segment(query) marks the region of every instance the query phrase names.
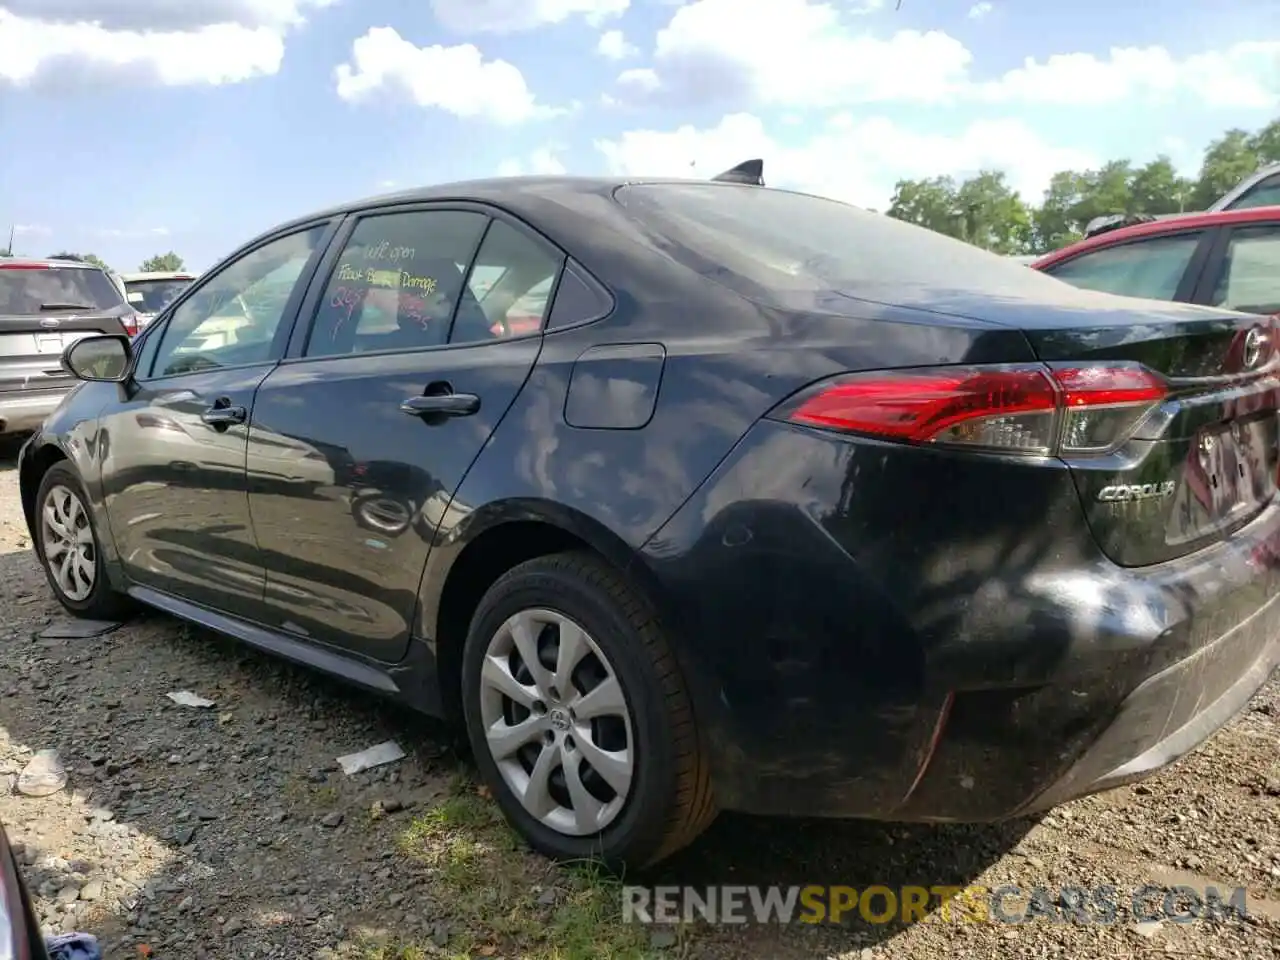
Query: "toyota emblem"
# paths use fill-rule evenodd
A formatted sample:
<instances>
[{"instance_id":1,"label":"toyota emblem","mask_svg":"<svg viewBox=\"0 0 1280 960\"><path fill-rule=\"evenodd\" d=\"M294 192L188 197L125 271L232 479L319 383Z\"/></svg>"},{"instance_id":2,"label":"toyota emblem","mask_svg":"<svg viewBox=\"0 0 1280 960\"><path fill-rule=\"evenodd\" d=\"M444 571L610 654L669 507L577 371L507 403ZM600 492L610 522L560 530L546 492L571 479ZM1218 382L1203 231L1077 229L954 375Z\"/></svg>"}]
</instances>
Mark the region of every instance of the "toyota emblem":
<instances>
[{"instance_id":1,"label":"toyota emblem","mask_svg":"<svg viewBox=\"0 0 1280 960\"><path fill-rule=\"evenodd\" d=\"M57 328L60 324L60 320L57 318L44 318L40 320L40 326L46 328Z\"/></svg>"},{"instance_id":2,"label":"toyota emblem","mask_svg":"<svg viewBox=\"0 0 1280 960\"><path fill-rule=\"evenodd\" d=\"M1256 366L1261 358L1266 337L1260 328L1255 327L1248 332L1244 341L1243 364L1246 369L1250 369Z\"/></svg>"}]
</instances>

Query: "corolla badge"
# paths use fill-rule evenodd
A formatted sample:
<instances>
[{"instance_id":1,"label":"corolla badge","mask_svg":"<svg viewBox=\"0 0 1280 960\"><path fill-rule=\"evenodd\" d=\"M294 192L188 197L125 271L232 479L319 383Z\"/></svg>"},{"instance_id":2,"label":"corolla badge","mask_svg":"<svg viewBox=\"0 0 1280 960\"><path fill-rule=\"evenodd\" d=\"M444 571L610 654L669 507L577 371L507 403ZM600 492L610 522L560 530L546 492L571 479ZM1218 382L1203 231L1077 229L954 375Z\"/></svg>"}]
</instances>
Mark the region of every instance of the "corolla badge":
<instances>
[{"instance_id":1,"label":"corolla badge","mask_svg":"<svg viewBox=\"0 0 1280 960\"><path fill-rule=\"evenodd\" d=\"M1175 481L1165 481L1160 483L1111 485L1103 488L1096 497L1099 502L1127 502L1159 499L1170 496L1175 492Z\"/></svg>"}]
</instances>

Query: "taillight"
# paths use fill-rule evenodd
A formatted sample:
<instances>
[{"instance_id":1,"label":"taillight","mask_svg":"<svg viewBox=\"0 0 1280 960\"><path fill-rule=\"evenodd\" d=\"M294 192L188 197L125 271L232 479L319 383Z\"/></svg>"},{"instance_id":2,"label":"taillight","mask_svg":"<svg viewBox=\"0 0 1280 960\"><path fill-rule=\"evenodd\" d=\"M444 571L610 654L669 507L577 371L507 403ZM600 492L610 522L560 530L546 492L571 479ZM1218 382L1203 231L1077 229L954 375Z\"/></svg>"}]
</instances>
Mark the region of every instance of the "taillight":
<instances>
[{"instance_id":1,"label":"taillight","mask_svg":"<svg viewBox=\"0 0 1280 960\"><path fill-rule=\"evenodd\" d=\"M136 336L139 331L139 316L135 313L122 315L121 322L127 335L132 338Z\"/></svg>"},{"instance_id":2,"label":"taillight","mask_svg":"<svg viewBox=\"0 0 1280 960\"><path fill-rule=\"evenodd\" d=\"M0 270L44 270L51 269L48 265L42 264L16 263L0 263Z\"/></svg>"},{"instance_id":3,"label":"taillight","mask_svg":"<svg viewBox=\"0 0 1280 960\"><path fill-rule=\"evenodd\" d=\"M1061 364L927 368L844 375L811 387L784 403L775 415L790 422L900 442L971 448L1032 455L1088 455L1108 452L1129 438L1151 411L1167 396L1168 387L1158 376L1139 366Z\"/></svg>"}]
</instances>

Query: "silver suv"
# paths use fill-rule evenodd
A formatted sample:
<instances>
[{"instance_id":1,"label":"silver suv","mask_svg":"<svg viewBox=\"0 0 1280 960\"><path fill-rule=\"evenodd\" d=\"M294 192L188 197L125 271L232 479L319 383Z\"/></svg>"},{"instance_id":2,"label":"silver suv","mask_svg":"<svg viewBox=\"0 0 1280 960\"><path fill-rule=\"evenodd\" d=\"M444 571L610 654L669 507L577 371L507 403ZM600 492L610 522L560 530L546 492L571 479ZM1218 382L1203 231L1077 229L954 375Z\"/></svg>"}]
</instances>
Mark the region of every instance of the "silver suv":
<instances>
[{"instance_id":1,"label":"silver suv","mask_svg":"<svg viewBox=\"0 0 1280 960\"><path fill-rule=\"evenodd\" d=\"M99 267L81 261L0 257L0 437L35 430L78 381L61 368L61 356L68 345L83 336L103 333L133 336L137 331L137 316L114 281Z\"/></svg>"},{"instance_id":2,"label":"silver suv","mask_svg":"<svg viewBox=\"0 0 1280 960\"><path fill-rule=\"evenodd\" d=\"M196 279L196 275L188 272L147 272L143 273L127 273L122 275L128 301L140 315L140 326L145 327L184 291Z\"/></svg>"}]
</instances>

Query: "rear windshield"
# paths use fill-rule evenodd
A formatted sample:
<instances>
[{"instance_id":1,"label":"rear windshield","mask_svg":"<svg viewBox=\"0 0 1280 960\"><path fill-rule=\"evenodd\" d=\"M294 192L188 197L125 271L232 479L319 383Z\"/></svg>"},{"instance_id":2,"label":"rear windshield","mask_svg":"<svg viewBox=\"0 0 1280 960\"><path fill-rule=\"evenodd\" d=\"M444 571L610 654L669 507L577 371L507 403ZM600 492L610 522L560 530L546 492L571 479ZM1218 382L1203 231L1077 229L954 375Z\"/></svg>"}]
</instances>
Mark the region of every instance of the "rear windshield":
<instances>
[{"instance_id":1,"label":"rear windshield","mask_svg":"<svg viewBox=\"0 0 1280 960\"><path fill-rule=\"evenodd\" d=\"M1003 291L1033 295L1060 283L1008 258L918 226L831 200L781 190L713 183L625 185L615 192L615 198L658 244L677 260L749 297L769 299L769 293L847 291L885 286L938 288L989 293Z\"/></svg>"},{"instance_id":2,"label":"rear windshield","mask_svg":"<svg viewBox=\"0 0 1280 960\"><path fill-rule=\"evenodd\" d=\"M36 314L61 310L107 310L122 306L123 296L119 289L104 272L95 268L67 267L35 268L0 266L0 314L15 316Z\"/></svg>"},{"instance_id":3,"label":"rear windshield","mask_svg":"<svg viewBox=\"0 0 1280 960\"><path fill-rule=\"evenodd\" d=\"M191 284L192 280L182 279L156 279L152 280L125 281L130 305L142 313L151 314L158 314L166 308Z\"/></svg>"}]
</instances>

